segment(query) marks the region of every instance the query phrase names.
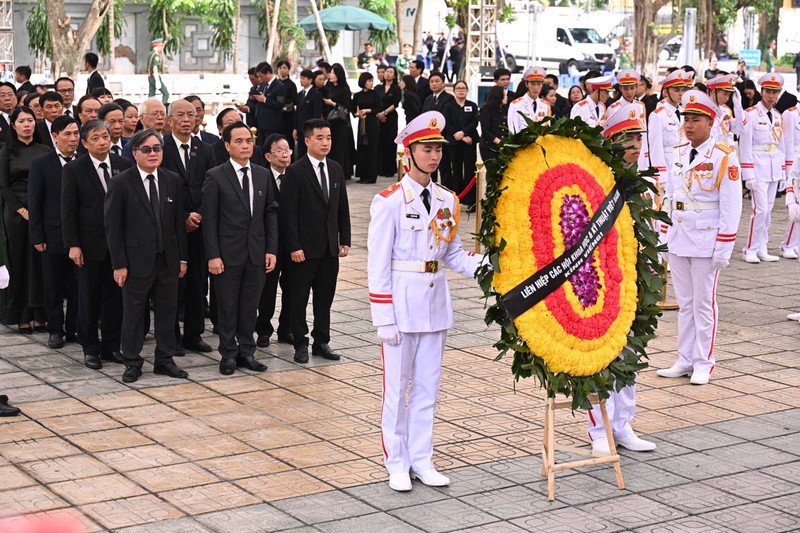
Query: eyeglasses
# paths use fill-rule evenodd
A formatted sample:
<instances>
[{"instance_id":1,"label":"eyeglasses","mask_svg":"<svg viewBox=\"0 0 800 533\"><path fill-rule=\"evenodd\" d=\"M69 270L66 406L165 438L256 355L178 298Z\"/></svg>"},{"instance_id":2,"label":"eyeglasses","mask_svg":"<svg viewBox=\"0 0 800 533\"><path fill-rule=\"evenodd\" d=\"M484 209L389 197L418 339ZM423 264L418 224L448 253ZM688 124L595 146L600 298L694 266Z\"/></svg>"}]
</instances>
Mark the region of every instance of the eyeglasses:
<instances>
[{"instance_id":1,"label":"eyeglasses","mask_svg":"<svg viewBox=\"0 0 800 533\"><path fill-rule=\"evenodd\" d=\"M143 146L137 149L141 152L141 153L147 155L151 153L161 153L163 149L161 145L155 145L151 147L149 146Z\"/></svg>"},{"instance_id":2,"label":"eyeglasses","mask_svg":"<svg viewBox=\"0 0 800 533\"><path fill-rule=\"evenodd\" d=\"M272 151L271 154L281 156L286 155L290 155L294 152L290 149L285 149L287 150Z\"/></svg>"},{"instance_id":3,"label":"eyeglasses","mask_svg":"<svg viewBox=\"0 0 800 533\"><path fill-rule=\"evenodd\" d=\"M67 89L62 89L55 91L58 92L60 94L70 94L74 93L74 88L71 88Z\"/></svg>"}]
</instances>

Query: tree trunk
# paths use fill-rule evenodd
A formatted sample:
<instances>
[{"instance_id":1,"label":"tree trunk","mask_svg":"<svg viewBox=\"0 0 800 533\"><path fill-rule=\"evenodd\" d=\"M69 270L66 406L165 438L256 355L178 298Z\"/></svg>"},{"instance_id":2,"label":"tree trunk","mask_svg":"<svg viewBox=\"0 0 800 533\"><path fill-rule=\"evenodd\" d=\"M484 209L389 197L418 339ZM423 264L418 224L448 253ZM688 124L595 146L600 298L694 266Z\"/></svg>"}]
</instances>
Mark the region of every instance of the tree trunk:
<instances>
[{"instance_id":1,"label":"tree trunk","mask_svg":"<svg viewBox=\"0 0 800 533\"><path fill-rule=\"evenodd\" d=\"M233 71L234 73L238 72L239 46L239 38L241 18L241 0L236 0L235 17L234 23L235 25L233 37Z\"/></svg>"},{"instance_id":2,"label":"tree trunk","mask_svg":"<svg viewBox=\"0 0 800 533\"><path fill-rule=\"evenodd\" d=\"M114 73L115 71L115 16L114 1L110 0L109 3L107 17L108 17L109 39L109 56L108 58L111 72Z\"/></svg>"},{"instance_id":3,"label":"tree trunk","mask_svg":"<svg viewBox=\"0 0 800 533\"><path fill-rule=\"evenodd\" d=\"M402 53L403 42L402 27L402 0L395 0L396 32L397 39L399 52ZM416 49L416 45L414 45L414 49ZM383 52L386 53L385 49Z\"/></svg>"},{"instance_id":4,"label":"tree trunk","mask_svg":"<svg viewBox=\"0 0 800 533\"><path fill-rule=\"evenodd\" d=\"M634 12L635 30L634 37L634 57L637 70L655 83L658 73L657 63L658 59L658 42L657 27L654 21L657 11L666 4L669 0L634 0Z\"/></svg>"},{"instance_id":5,"label":"tree trunk","mask_svg":"<svg viewBox=\"0 0 800 533\"><path fill-rule=\"evenodd\" d=\"M310 5L315 19L320 40L322 44L324 58L326 62L331 63L332 54L319 12L318 8L316 4L316 0L311 0Z\"/></svg>"},{"instance_id":6,"label":"tree trunk","mask_svg":"<svg viewBox=\"0 0 800 533\"><path fill-rule=\"evenodd\" d=\"M423 16L423 7L424 3L423 0L417 0L417 8L415 12L415 16L413 28L413 35L415 50L420 42L421 36L421 31Z\"/></svg>"},{"instance_id":7,"label":"tree trunk","mask_svg":"<svg viewBox=\"0 0 800 533\"><path fill-rule=\"evenodd\" d=\"M269 33L272 27L270 7L270 3L269 0L265 0L265 27L267 32ZM269 39L269 34L266 38ZM265 42L265 49L267 45Z\"/></svg>"},{"instance_id":8,"label":"tree trunk","mask_svg":"<svg viewBox=\"0 0 800 533\"><path fill-rule=\"evenodd\" d=\"M280 0L275 0L272 19L272 25L270 31L266 54L266 61L271 64L272 61L276 43L280 4ZM312 4L315 2L312 0Z\"/></svg>"},{"instance_id":9,"label":"tree trunk","mask_svg":"<svg viewBox=\"0 0 800 533\"><path fill-rule=\"evenodd\" d=\"M80 68L82 55L88 47L106 15L111 0L93 0L84 20L76 32L71 29L70 18L66 15L63 1L55 0L44 0L48 15L48 23L52 46L52 60L51 71L55 79L63 74L75 79Z\"/></svg>"}]
</instances>

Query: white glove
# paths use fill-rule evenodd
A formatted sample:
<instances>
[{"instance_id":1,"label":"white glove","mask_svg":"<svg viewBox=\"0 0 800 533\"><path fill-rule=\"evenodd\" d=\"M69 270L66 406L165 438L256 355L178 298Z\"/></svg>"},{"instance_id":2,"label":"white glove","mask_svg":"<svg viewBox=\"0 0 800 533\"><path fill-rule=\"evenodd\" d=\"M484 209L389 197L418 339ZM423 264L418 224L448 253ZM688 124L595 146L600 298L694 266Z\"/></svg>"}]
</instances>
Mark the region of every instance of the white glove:
<instances>
[{"instance_id":1,"label":"white glove","mask_svg":"<svg viewBox=\"0 0 800 533\"><path fill-rule=\"evenodd\" d=\"M715 270L721 270L725 268L729 265L729 261L726 259L724 259L716 257L712 257L712 268Z\"/></svg>"},{"instance_id":2,"label":"white glove","mask_svg":"<svg viewBox=\"0 0 800 533\"><path fill-rule=\"evenodd\" d=\"M785 191L787 187L787 180L785 179L778 181L778 191L781 192Z\"/></svg>"},{"instance_id":3,"label":"white glove","mask_svg":"<svg viewBox=\"0 0 800 533\"><path fill-rule=\"evenodd\" d=\"M735 112L742 109L742 99L741 94L738 88L734 87L734 90L732 96L732 100ZM740 115L738 112L736 116Z\"/></svg>"},{"instance_id":4,"label":"white glove","mask_svg":"<svg viewBox=\"0 0 800 533\"><path fill-rule=\"evenodd\" d=\"M745 186L749 191L753 192L755 187L755 180L751 180L753 179L744 181Z\"/></svg>"},{"instance_id":5,"label":"white glove","mask_svg":"<svg viewBox=\"0 0 800 533\"><path fill-rule=\"evenodd\" d=\"M800 204L794 203L794 202L787 205L789 216L793 222L800 222Z\"/></svg>"},{"instance_id":6,"label":"white glove","mask_svg":"<svg viewBox=\"0 0 800 533\"><path fill-rule=\"evenodd\" d=\"M390 346L398 346L401 341L401 334L398 328L395 324L379 326L377 330L377 337L384 343Z\"/></svg>"},{"instance_id":7,"label":"white glove","mask_svg":"<svg viewBox=\"0 0 800 533\"><path fill-rule=\"evenodd\" d=\"M0 269L0 289L4 289L8 287L10 279L10 275L6 266L2 266Z\"/></svg>"}]
</instances>

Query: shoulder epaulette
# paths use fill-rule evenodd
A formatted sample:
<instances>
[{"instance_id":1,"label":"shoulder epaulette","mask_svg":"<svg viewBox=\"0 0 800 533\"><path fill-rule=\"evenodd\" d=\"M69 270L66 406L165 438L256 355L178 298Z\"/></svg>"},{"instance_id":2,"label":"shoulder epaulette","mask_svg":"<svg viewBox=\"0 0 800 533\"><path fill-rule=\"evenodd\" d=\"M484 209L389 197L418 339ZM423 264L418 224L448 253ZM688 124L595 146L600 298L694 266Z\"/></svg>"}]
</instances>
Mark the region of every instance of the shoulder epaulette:
<instances>
[{"instance_id":1,"label":"shoulder epaulette","mask_svg":"<svg viewBox=\"0 0 800 533\"><path fill-rule=\"evenodd\" d=\"M660 108L656 108L653 112L654 113L659 113L663 111L665 109L662 107L658 107Z\"/></svg>"},{"instance_id":2,"label":"shoulder epaulette","mask_svg":"<svg viewBox=\"0 0 800 533\"><path fill-rule=\"evenodd\" d=\"M434 186L435 185L442 189L451 193L455 194L454 191L453 191L441 184L437 182L434 182Z\"/></svg>"},{"instance_id":3,"label":"shoulder epaulette","mask_svg":"<svg viewBox=\"0 0 800 533\"><path fill-rule=\"evenodd\" d=\"M401 188L401 182L395 182L395 183L391 185L379 193L379 195L385 198L389 197L392 194Z\"/></svg>"},{"instance_id":4,"label":"shoulder epaulette","mask_svg":"<svg viewBox=\"0 0 800 533\"><path fill-rule=\"evenodd\" d=\"M522 100L523 100L524 97L520 97L516 98L516 99L512 101L512 103L516 103Z\"/></svg>"},{"instance_id":5,"label":"shoulder epaulette","mask_svg":"<svg viewBox=\"0 0 800 533\"><path fill-rule=\"evenodd\" d=\"M680 148L686 146L691 143L687 142L677 145L673 148Z\"/></svg>"},{"instance_id":6,"label":"shoulder epaulette","mask_svg":"<svg viewBox=\"0 0 800 533\"><path fill-rule=\"evenodd\" d=\"M784 111L793 111L797 109L797 106L793 106L789 108Z\"/></svg>"},{"instance_id":7,"label":"shoulder epaulette","mask_svg":"<svg viewBox=\"0 0 800 533\"><path fill-rule=\"evenodd\" d=\"M752 106L746 109L745 108L745 112L748 112L756 109L756 106Z\"/></svg>"},{"instance_id":8,"label":"shoulder epaulette","mask_svg":"<svg viewBox=\"0 0 800 533\"><path fill-rule=\"evenodd\" d=\"M721 142L716 144L715 143L715 147L721 150L727 154L731 153L733 151L733 147L728 146L724 143Z\"/></svg>"},{"instance_id":9,"label":"shoulder epaulette","mask_svg":"<svg viewBox=\"0 0 800 533\"><path fill-rule=\"evenodd\" d=\"M581 106L583 106L587 105L587 104L586 100L581 100L583 101L580 101L578 105Z\"/></svg>"}]
</instances>

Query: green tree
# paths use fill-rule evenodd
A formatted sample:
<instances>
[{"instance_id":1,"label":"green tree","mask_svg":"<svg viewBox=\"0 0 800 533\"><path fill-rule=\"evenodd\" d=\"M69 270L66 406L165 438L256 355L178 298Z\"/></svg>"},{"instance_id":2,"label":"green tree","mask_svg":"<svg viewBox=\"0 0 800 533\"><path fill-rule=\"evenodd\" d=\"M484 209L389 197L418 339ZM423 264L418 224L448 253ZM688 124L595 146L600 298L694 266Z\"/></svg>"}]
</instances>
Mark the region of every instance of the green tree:
<instances>
[{"instance_id":1,"label":"green tree","mask_svg":"<svg viewBox=\"0 0 800 533\"><path fill-rule=\"evenodd\" d=\"M153 0L150 4L148 15L148 26L151 37L163 37L165 42L164 49L166 53L173 54L179 52L185 40L183 29L183 24L186 17L198 17L204 23L212 26L212 46L220 50L224 57L228 58L233 54L234 40L234 18L236 10L236 0Z\"/></svg>"},{"instance_id":2,"label":"green tree","mask_svg":"<svg viewBox=\"0 0 800 533\"><path fill-rule=\"evenodd\" d=\"M392 24L392 27L386 30L371 30L369 38L371 43L374 45L376 50L385 53L397 36L396 31L397 23L397 19L394 12L395 4L395 0L360 0L360 6L380 16ZM414 43L415 49L418 44Z\"/></svg>"},{"instance_id":3,"label":"green tree","mask_svg":"<svg viewBox=\"0 0 800 533\"><path fill-rule=\"evenodd\" d=\"M109 17L105 16L95 37L98 50L100 54L106 57L110 56L110 44ZM123 10L123 0L114 0L114 35L117 40L121 37L126 26L126 19L122 16Z\"/></svg>"},{"instance_id":4,"label":"green tree","mask_svg":"<svg viewBox=\"0 0 800 533\"><path fill-rule=\"evenodd\" d=\"M273 58L287 58L291 61L296 61L299 50L306 44L306 34L296 21L294 17L295 3L291 0L281 0L278 18L276 42ZM265 49L269 40L271 28L267 21L265 0L253 0L251 4L257 8L258 34L264 39ZM274 14L274 8L269 11Z\"/></svg>"}]
</instances>

